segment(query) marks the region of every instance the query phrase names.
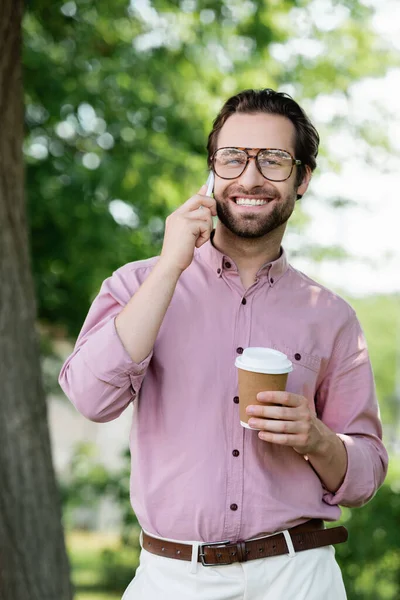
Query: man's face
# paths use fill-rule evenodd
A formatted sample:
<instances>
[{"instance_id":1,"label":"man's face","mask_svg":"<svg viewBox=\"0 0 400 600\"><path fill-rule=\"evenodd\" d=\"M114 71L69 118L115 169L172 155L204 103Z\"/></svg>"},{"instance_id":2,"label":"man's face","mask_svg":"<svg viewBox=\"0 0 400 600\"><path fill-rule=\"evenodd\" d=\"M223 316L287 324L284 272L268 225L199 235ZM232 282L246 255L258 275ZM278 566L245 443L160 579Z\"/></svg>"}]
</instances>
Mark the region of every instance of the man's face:
<instances>
[{"instance_id":1,"label":"man's face","mask_svg":"<svg viewBox=\"0 0 400 600\"><path fill-rule=\"evenodd\" d=\"M225 180L215 174L214 196L216 200L218 217L222 224L235 235L245 238L258 238L264 236L283 224L288 220L294 209L297 193L302 194L307 190L309 175L297 190L296 182L297 168L295 166L288 180L281 182L273 182L264 178L257 168L254 160L250 160L243 174L235 179ZM296 158L294 149L295 129L290 120L282 116L262 113L250 114L236 113L227 119L218 136L217 147L274 148L288 151ZM261 205L246 206L237 203L237 199L254 199L264 201ZM256 152L248 151L252 156Z\"/></svg>"}]
</instances>

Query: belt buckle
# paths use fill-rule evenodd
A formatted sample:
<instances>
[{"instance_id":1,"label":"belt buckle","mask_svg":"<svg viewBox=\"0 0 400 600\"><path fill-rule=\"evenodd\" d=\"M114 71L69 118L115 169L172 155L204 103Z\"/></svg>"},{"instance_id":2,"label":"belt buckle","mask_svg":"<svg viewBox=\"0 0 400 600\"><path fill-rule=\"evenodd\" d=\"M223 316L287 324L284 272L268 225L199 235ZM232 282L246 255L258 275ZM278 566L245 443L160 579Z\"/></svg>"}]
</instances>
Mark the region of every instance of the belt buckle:
<instances>
[{"instance_id":1,"label":"belt buckle","mask_svg":"<svg viewBox=\"0 0 400 600\"><path fill-rule=\"evenodd\" d=\"M206 547L210 547L214 546L219 547L223 547L227 546L230 542L230 540L226 540L226 541L217 542L200 544L199 547L199 555L201 562L204 566L209 566L228 565L232 563L228 562L222 562L210 563L205 561L206 557L204 553L204 548Z\"/></svg>"}]
</instances>

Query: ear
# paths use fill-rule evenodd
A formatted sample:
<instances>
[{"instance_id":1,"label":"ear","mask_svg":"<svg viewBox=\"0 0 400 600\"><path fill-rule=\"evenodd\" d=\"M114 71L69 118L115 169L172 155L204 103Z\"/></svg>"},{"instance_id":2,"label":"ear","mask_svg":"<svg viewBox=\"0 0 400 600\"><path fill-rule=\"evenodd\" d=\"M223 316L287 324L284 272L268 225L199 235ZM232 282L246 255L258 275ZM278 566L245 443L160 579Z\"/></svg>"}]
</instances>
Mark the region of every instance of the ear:
<instances>
[{"instance_id":1,"label":"ear","mask_svg":"<svg viewBox=\"0 0 400 600\"><path fill-rule=\"evenodd\" d=\"M312 172L310 167L307 164L305 167L305 173L302 181L298 187L297 192L297 200L300 200L303 196L307 189L310 182L312 176Z\"/></svg>"}]
</instances>

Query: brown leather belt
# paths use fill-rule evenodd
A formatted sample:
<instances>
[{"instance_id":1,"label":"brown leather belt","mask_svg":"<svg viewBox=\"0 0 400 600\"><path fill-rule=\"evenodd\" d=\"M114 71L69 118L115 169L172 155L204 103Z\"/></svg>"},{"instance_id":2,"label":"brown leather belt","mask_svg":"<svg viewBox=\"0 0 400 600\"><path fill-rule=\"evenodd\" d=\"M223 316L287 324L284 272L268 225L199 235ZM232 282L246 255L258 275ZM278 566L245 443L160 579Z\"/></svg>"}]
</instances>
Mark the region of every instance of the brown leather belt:
<instances>
[{"instance_id":1,"label":"brown leather belt","mask_svg":"<svg viewBox=\"0 0 400 600\"><path fill-rule=\"evenodd\" d=\"M264 537L260 537L256 539L232 543L228 541L222 542L200 544L198 552L198 559L204 566L227 565L236 562L240 562L290 553L282 532ZM349 536L345 527L341 526L333 528L325 529L323 520L313 519L288 530L295 550L297 552L345 542ZM157 555L180 560L191 561L192 557L192 545L164 540L153 537L143 532L143 548L149 552Z\"/></svg>"}]
</instances>

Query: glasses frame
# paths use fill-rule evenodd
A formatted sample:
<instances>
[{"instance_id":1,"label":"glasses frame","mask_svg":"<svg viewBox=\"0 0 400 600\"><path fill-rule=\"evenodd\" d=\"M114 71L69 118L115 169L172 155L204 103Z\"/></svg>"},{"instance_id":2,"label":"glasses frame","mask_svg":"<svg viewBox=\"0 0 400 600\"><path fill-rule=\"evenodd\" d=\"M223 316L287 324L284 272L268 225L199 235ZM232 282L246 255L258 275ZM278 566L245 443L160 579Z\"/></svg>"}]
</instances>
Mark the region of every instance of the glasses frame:
<instances>
[{"instance_id":1,"label":"glasses frame","mask_svg":"<svg viewBox=\"0 0 400 600\"><path fill-rule=\"evenodd\" d=\"M293 171L294 166L298 166L302 164L302 161L295 159L289 151L277 148L257 148L235 147L230 146L228 147L223 147L219 148L215 151L211 157L211 161L213 168L214 172L222 179L227 180L232 180L237 178L241 176L245 171L251 159L254 159L257 168L261 175L266 179L270 181L277 182L281 182L285 181L290 178ZM262 172L258 162L258 158L259 154L264 151L278 151L283 152L289 155L292 161L291 169L289 174L286 178L282 179L272 179L264 175L264 173ZM216 153L220 150L229 149L227 148L232 148L236 150L244 151L247 156L247 160L243 169L241 173L233 177L223 177L218 174L215 168L215 159ZM256 155L251 155L247 152L250 151L256 152Z\"/></svg>"}]
</instances>

